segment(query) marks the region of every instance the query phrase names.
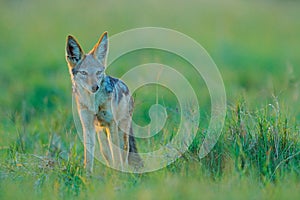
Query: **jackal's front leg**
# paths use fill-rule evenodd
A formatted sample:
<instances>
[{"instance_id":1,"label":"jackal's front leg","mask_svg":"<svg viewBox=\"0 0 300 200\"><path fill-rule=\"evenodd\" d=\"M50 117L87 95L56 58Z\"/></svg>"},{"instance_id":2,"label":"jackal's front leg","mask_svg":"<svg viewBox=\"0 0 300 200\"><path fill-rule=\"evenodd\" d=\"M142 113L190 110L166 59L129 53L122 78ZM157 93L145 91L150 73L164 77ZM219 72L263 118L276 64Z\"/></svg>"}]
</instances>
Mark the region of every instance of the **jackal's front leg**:
<instances>
[{"instance_id":1,"label":"jackal's front leg","mask_svg":"<svg viewBox=\"0 0 300 200\"><path fill-rule=\"evenodd\" d=\"M86 169L88 174L92 173L93 169L94 156L95 146L95 130L94 121L95 115L89 111L87 110L80 110L80 113L79 113L83 131L84 149L84 165Z\"/></svg>"}]
</instances>

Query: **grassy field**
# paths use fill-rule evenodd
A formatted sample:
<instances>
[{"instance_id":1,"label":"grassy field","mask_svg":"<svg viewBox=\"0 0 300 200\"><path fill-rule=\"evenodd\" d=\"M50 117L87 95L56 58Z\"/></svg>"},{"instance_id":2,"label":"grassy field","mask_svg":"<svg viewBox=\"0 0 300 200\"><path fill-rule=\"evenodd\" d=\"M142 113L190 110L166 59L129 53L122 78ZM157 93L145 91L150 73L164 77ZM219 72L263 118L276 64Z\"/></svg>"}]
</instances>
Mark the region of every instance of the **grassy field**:
<instances>
[{"instance_id":1,"label":"grassy field","mask_svg":"<svg viewBox=\"0 0 300 200\"><path fill-rule=\"evenodd\" d=\"M252 1L236 0L214 1L160 1L156 0L119 2L115 1L46 1L0 0L0 159L0 199L182 199L299 199L300 175L300 55L300 1ZM210 97L202 77L195 76L188 63L174 55L166 52L151 50L143 50L125 55L115 62L107 73L119 77L133 66L150 62L163 63L173 67L185 76L192 84L200 102L201 112L199 131L188 152L172 164L158 171L142 174L130 174L118 172L96 162L94 175L90 180L85 176L82 162L83 158L83 147L76 130L73 119L72 109L71 85L65 58L65 39L68 34L74 34L87 52L94 45L101 33L107 30L112 35L133 28L147 26L165 27L179 31L193 38L207 50L217 65L224 81L227 97L227 114L222 134L213 150L204 159L198 159L198 151L206 132L210 114ZM151 85L140 89L134 94L136 106L134 117L136 123L144 125L149 123L148 108L157 100L168 107L168 122L162 133L146 140L138 139L138 147L143 153L158 148L172 138L179 119L177 112L173 112L177 104L175 97L163 88Z\"/></svg>"}]
</instances>

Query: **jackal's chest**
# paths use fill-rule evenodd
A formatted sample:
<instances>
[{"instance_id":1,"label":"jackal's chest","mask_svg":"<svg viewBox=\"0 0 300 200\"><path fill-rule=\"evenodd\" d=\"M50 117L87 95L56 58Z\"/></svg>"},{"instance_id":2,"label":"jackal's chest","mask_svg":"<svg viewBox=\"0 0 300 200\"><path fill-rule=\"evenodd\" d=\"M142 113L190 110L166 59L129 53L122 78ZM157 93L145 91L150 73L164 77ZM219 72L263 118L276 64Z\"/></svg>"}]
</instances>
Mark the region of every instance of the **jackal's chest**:
<instances>
[{"instance_id":1,"label":"jackal's chest","mask_svg":"<svg viewBox=\"0 0 300 200\"><path fill-rule=\"evenodd\" d=\"M113 114L110 106L109 103L105 103L107 104L103 104L98 106L98 110L96 116L101 126L108 126L113 120Z\"/></svg>"}]
</instances>

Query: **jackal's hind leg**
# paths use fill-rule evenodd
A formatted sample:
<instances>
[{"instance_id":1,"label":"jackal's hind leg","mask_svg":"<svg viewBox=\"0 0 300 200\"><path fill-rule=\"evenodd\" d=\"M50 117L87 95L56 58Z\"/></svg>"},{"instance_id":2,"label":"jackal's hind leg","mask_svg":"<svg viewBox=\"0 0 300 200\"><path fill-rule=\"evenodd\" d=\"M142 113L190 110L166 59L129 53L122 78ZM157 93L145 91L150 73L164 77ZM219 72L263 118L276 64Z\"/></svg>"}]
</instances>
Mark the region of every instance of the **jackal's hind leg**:
<instances>
[{"instance_id":1,"label":"jackal's hind leg","mask_svg":"<svg viewBox=\"0 0 300 200\"><path fill-rule=\"evenodd\" d=\"M108 166L112 163L112 159L110 147L108 141L107 135L107 131L105 127L102 127L96 126L96 131L99 147L99 153L101 154L98 154L100 161L105 162Z\"/></svg>"},{"instance_id":2,"label":"jackal's hind leg","mask_svg":"<svg viewBox=\"0 0 300 200\"><path fill-rule=\"evenodd\" d=\"M130 165L136 169L139 169L143 167L144 165L143 161L138 153L137 146L136 148L135 138L134 138L132 126L130 128L130 134L128 138L129 150L128 161L129 165Z\"/></svg>"},{"instance_id":3,"label":"jackal's hind leg","mask_svg":"<svg viewBox=\"0 0 300 200\"><path fill-rule=\"evenodd\" d=\"M125 166L127 162L128 153L127 149L128 145L128 140L126 136L122 130L117 126L118 125L114 123L109 126L109 130L110 134L109 143L111 147L112 151L113 162L113 166L118 169L124 169ZM126 148L126 152L125 150Z\"/></svg>"},{"instance_id":4,"label":"jackal's hind leg","mask_svg":"<svg viewBox=\"0 0 300 200\"><path fill-rule=\"evenodd\" d=\"M125 166L129 165L128 164L129 147L129 135L123 130L119 128L118 127L118 132L119 146L121 157L122 160Z\"/></svg>"}]
</instances>

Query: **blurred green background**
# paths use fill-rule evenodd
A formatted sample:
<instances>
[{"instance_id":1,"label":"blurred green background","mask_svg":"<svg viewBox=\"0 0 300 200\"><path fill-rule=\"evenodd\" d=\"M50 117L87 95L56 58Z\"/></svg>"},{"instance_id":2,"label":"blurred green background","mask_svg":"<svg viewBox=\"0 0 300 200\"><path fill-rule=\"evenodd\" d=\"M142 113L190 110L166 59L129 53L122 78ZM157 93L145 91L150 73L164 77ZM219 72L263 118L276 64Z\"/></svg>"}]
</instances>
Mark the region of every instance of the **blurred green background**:
<instances>
[{"instance_id":1,"label":"blurred green background","mask_svg":"<svg viewBox=\"0 0 300 200\"><path fill-rule=\"evenodd\" d=\"M124 1L104 1L54 0L50 1L40 0L0 0L0 141L0 149L3 161L10 162L10 158L2 152L13 147L15 152L32 153L40 155L49 151L54 135L58 135L63 138L62 146L68 146L76 137L72 114L71 84L65 58L65 41L68 34L75 35L87 53L96 43L102 32L107 31L112 35L129 29L148 26L170 28L183 33L193 38L205 48L217 65L224 81L229 107L234 106L238 99L244 99L251 109L258 109L263 105L273 104L274 100L279 101L288 115L299 125L300 113L299 98L300 94L300 1L293 0L282 1L278 0L252 1L242 0L206 1L191 0L185 1L178 0ZM160 62L174 67L184 74L193 84L197 93L204 114L201 119L206 120L210 107L209 96L204 83L200 77L194 77L187 63L173 55L163 52L148 50L127 54L114 63L112 69L108 73L118 77L135 65L150 62ZM135 94L140 111L136 111L135 120L145 125L149 120L146 110L154 99L152 92L154 88ZM153 186L155 181L150 179L148 183ZM214 196L213 189L208 197ZM181 188L176 183L176 178L174 187ZM200 186L205 188L205 180ZM222 191L230 191L230 186ZM0 179L5 176L0 174Z\"/></svg>"},{"instance_id":2,"label":"blurred green background","mask_svg":"<svg viewBox=\"0 0 300 200\"><path fill-rule=\"evenodd\" d=\"M299 99L299 62L300 39L299 3L295 1L239 1L235 0L223 1L138 1L119 2L115 1L91 1L87 2L79 1L24 1L20 0L6 1L1 0L1 19L0 23L1 33L0 53L1 75L1 107L20 110L23 101L30 106L44 108L44 102L48 106L54 106L54 101L58 101L66 107L70 107L70 82L64 56L65 41L67 33L75 35L86 51L90 50L103 31L108 31L110 35L132 28L148 26L155 26L173 29L181 32L195 39L206 49L219 68L224 80L229 101L244 93L252 100L263 100L273 94L288 101L288 105L298 107L292 111L299 113L299 106L296 106ZM136 63L145 61L136 56L132 62ZM118 69L111 74L118 74Z\"/></svg>"}]
</instances>

